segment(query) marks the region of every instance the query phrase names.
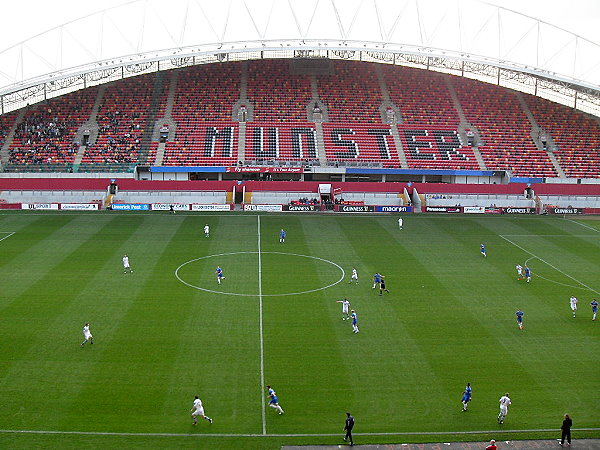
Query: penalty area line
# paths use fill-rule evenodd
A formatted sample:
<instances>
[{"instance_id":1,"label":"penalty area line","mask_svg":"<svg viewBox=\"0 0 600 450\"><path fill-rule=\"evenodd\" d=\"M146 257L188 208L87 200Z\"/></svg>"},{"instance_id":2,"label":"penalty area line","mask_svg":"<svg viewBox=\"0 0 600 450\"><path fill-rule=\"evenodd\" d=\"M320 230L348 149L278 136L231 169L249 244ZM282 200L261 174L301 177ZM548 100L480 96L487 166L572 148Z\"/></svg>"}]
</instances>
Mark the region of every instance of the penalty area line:
<instances>
[{"instance_id":1,"label":"penalty area line","mask_svg":"<svg viewBox=\"0 0 600 450\"><path fill-rule=\"evenodd\" d=\"M597 237L596 235L592 234L579 235L567 234L550 234L546 235L542 234L506 234L500 236L513 237L557 237L578 238Z\"/></svg>"},{"instance_id":2,"label":"penalty area line","mask_svg":"<svg viewBox=\"0 0 600 450\"><path fill-rule=\"evenodd\" d=\"M147 433L125 432L105 432L83 431L36 430L20 430L0 429L0 434L25 434L48 435L64 435L97 436L136 437L218 437L224 438L229 437L233 438L246 437L268 438L287 437L323 437L340 436L342 433L296 433L282 434L222 433ZM500 430L450 431L422 432L417 431L411 432L380 432L352 433L356 436L424 436L447 435L457 436L464 435L474 435L496 433L523 433L556 432L556 428L544 429ZM600 431L600 428L573 428L572 431Z\"/></svg>"},{"instance_id":3,"label":"penalty area line","mask_svg":"<svg viewBox=\"0 0 600 450\"><path fill-rule=\"evenodd\" d=\"M591 230L597 232L595 233L600 233L600 230L597 229L586 224L576 221L572 219L565 219L568 221L576 224Z\"/></svg>"},{"instance_id":4,"label":"penalty area line","mask_svg":"<svg viewBox=\"0 0 600 450\"><path fill-rule=\"evenodd\" d=\"M597 294L600 294L600 292L588 286L555 266L548 262L531 252L507 238L503 235L498 235L503 239L535 258L556 270L577 283L591 291Z\"/></svg>"},{"instance_id":5,"label":"penalty area line","mask_svg":"<svg viewBox=\"0 0 600 450\"><path fill-rule=\"evenodd\" d=\"M5 234L7 235L1 238L0 237L0 241L4 241L3 240L8 238L15 234L17 232L0 232L0 234Z\"/></svg>"}]
</instances>

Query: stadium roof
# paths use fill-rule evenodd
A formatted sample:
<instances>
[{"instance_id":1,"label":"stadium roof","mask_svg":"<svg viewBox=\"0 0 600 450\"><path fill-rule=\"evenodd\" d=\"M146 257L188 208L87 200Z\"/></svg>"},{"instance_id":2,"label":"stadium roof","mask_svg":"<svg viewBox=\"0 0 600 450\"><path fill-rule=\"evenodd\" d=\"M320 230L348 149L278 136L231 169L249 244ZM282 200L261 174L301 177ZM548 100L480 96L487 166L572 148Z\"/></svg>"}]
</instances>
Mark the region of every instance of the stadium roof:
<instances>
[{"instance_id":1,"label":"stadium roof","mask_svg":"<svg viewBox=\"0 0 600 450\"><path fill-rule=\"evenodd\" d=\"M538 95L600 116L600 43L534 17L480 1L460 0L229 0L218 2L203 0L185 0L166 2L155 0L135 0L72 20L0 51L0 113L78 89L138 74L197 64L265 58L322 57L367 61L426 68L471 77Z\"/></svg>"}]
</instances>

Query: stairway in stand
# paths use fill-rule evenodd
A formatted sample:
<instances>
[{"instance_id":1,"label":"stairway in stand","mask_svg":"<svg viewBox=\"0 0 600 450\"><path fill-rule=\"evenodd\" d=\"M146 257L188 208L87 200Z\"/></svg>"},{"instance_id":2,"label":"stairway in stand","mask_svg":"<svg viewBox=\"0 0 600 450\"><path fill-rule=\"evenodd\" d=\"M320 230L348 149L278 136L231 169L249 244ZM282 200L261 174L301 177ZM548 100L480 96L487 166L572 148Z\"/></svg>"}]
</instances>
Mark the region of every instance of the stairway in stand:
<instances>
[{"instance_id":1,"label":"stairway in stand","mask_svg":"<svg viewBox=\"0 0 600 450\"><path fill-rule=\"evenodd\" d=\"M8 162L10 157L10 153L9 148L13 140L16 131L18 126L23 120L27 109L23 107L19 112L10 129L8 133L0 151L0 166L5 166Z\"/></svg>"},{"instance_id":2,"label":"stairway in stand","mask_svg":"<svg viewBox=\"0 0 600 450\"><path fill-rule=\"evenodd\" d=\"M158 71L155 75L149 109L143 133L140 142L140 148L138 158L138 163L143 164L147 164L151 148L151 144L154 132L156 122L163 94L164 86L164 72Z\"/></svg>"}]
</instances>

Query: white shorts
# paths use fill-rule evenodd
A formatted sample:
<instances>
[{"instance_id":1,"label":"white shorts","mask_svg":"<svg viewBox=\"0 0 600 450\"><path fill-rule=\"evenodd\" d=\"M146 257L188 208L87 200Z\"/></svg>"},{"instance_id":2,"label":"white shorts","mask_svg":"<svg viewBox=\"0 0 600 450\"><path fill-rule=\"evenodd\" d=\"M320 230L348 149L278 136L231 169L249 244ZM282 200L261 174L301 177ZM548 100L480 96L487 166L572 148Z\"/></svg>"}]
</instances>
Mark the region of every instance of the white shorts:
<instances>
[{"instance_id":1,"label":"white shorts","mask_svg":"<svg viewBox=\"0 0 600 450\"><path fill-rule=\"evenodd\" d=\"M197 409L192 413L192 417L202 416L206 415L204 413L204 409L202 408L198 409Z\"/></svg>"},{"instance_id":2,"label":"white shorts","mask_svg":"<svg viewBox=\"0 0 600 450\"><path fill-rule=\"evenodd\" d=\"M500 409L500 413L505 416L506 416L508 411L507 408L508 407L502 407L501 405Z\"/></svg>"},{"instance_id":3,"label":"white shorts","mask_svg":"<svg viewBox=\"0 0 600 450\"><path fill-rule=\"evenodd\" d=\"M347 308L343 308L342 313L347 314L348 314L348 309Z\"/></svg>"},{"instance_id":4,"label":"white shorts","mask_svg":"<svg viewBox=\"0 0 600 450\"><path fill-rule=\"evenodd\" d=\"M84 337L85 339L89 339L93 338L92 334L89 332L85 333L84 332Z\"/></svg>"},{"instance_id":5,"label":"white shorts","mask_svg":"<svg viewBox=\"0 0 600 450\"><path fill-rule=\"evenodd\" d=\"M575 304L571 305L571 307L572 311L576 311L577 310L577 306L578 305Z\"/></svg>"}]
</instances>

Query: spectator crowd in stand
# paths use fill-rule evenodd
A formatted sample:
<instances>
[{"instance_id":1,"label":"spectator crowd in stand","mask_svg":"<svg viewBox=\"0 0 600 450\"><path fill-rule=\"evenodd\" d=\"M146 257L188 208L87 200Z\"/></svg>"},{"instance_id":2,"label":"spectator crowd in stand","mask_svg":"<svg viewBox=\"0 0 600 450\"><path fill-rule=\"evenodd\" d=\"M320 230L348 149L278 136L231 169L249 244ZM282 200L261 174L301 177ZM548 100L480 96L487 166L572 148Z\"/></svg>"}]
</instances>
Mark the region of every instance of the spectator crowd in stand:
<instances>
[{"instance_id":1,"label":"spectator crowd in stand","mask_svg":"<svg viewBox=\"0 0 600 450\"><path fill-rule=\"evenodd\" d=\"M340 205L347 204L358 205L362 205L365 203L362 201L351 201L347 202L341 197L337 198L332 199L334 200L328 199L324 200L323 203L325 205ZM316 198L310 199L305 197L298 200L294 200L289 203L292 205L320 205L322 201Z\"/></svg>"},{"instance_id":2,"label":"spectator crowd in stand","mask_svg":"<svg viewBox=\"0 0 600 450\"><path fill-rule=\"evenodd\" d=\"M136 113L129 114L120 112L121 111L107 111L99 120L100 124L99 135L105 138L98 140L95 151L95 162L100 162L108 164L128 164L137 162L142 130L139 121L139 115Z\"/></svg>"},{"instance_id":3,"label":"spectator crowd in stand","mask_svg":"<svg viewBox=\"0 0 600 450\"><path fill-rule=\"evenodd\" d=\"M39 111L24 118L23 122L19 124L15 132L13 141L17 145L12 149L9 159L10 164L64 164L72 161L77 152L77 145L64 146L65 139L68 139L69 129L74 126L73 121L62 120L52 114L53 109L49 108L45 111Z\"/></svg>"},{"instance_id":4,"label":"spectator crowd in stand","mask_svg":"<svg viewBox=\"0 0 600 450\"><path fill-rule=\"evenodd\" d=\"M0 146L4 145L5 140L7 135L8 135L8 131L6 125L1 122L3 121L0 121Z\"/></svg>"},{"instance_id":5,"label":"spectator crowd in stand","mask_svg":"<svg viewBox=\"0 0 600 450\"><path fill-rule=\"evenodd\" d=\"M295 201L291 201L290 204L295 205L318 205L321 203L320 202L317 198L309 199L305 197L306 198L300 198L299 200Z\"/></svg>"}]
</instances>

